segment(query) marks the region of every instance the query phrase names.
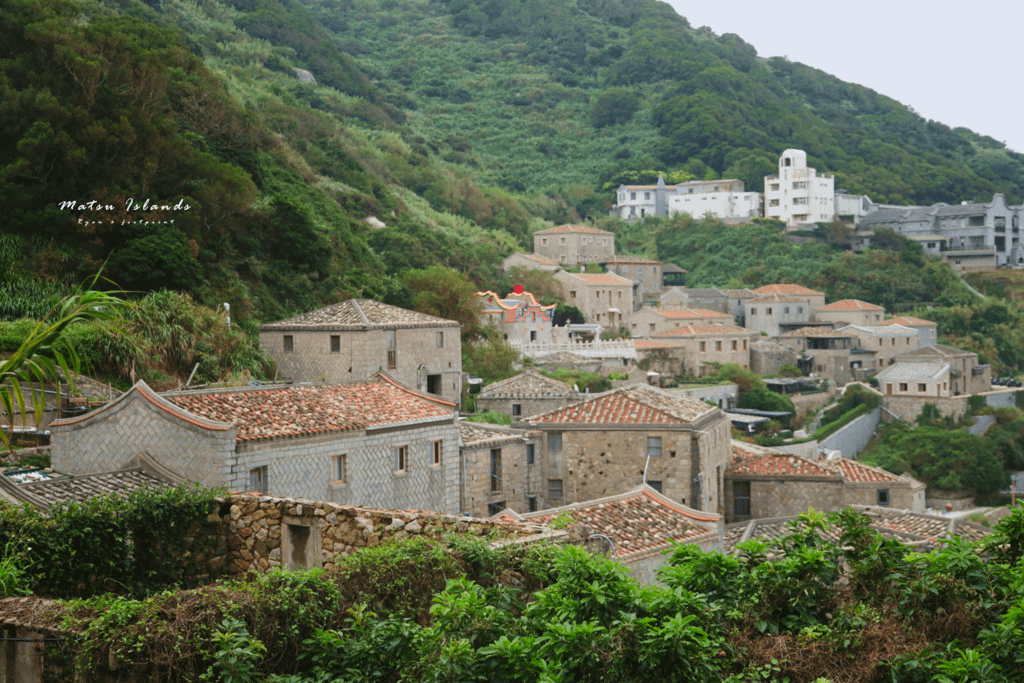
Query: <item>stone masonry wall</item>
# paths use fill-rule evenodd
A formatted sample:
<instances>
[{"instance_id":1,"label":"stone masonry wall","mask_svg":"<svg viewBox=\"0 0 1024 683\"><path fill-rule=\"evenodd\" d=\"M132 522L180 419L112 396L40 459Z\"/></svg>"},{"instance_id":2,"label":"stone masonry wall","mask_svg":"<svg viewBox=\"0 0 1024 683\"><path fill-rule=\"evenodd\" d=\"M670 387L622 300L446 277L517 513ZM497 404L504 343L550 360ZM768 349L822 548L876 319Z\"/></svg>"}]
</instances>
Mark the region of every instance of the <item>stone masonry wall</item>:
<instances>
[{"instance_id":1,"label":"stone masonry wall","mask_svg":"<svg viewBox=\"0 0 1024 683\"><path fill-rule=\"evenodd\" d=\"M488 398L481 396L477 398L477 412L492 410L510 415L517 419L525 418L565 407L579 401L581 395L573 396L542 398ZM520 413L513 416L512 405L517 403L520 407Z\"/></svg>"},{"instance_id":2,"label":"stone masonry wall","mask_svg":"<svg viewBox=\"0 0 1024 683\"><path fill-rule=\"evenodd\" d=\"M960 419L967 411L968 396L964 395L949 397L923 397L883 395L882 406L906 422L913 422L920 413L925 403L934 403L942 416L952 415L955 420Z\"/></svg>"},{"instance_id":3,"label":"stone masonry wall","mask_svg":"<svg viewBox=\"0 0 1024 683\"><path fill-rule=\"evenodd\" d=\"M488 505L504 501L505 506L519 513L530 512L529 496L535 497L538 509L543 506L545 496L541 454L539 444L534 444L534 464L527 464L526 451L528 445L519 439L473 449L466 447L462 448L464 469L462 477L464 493L460 512L476 517L486 517L490 515ZM497 490L492 490L490 468L491 449L500 449L500 470Z\"/></svg>"},{"instance_id":4,"label":"stone masonry wall","mask_svg":"<svg viewBox=\"0 0 1024 683\"><path fill-rule=\"evenodd\" d=\"M136 391L117 404L111 404L100 413L92 413L80 421L51 427L51 455L53 468L66 474L79 475L110 471L122 468L142 451L179 475L207 486L229 485L235 456L235 429L213 430L189 423L166 412L154 405Z\"/></svg>"},{"instance_id":5,"label":"stone masonry wall","mask_svg":"<svg viewBox=\"0 0 1024 683\"><path fill-rule=\"evenodd\" d=\"M358 432L240 446L230 489L244 491L249 490L249 471L255 468L266 466L266 490L273 495L299 497L345 504L358 504L391 509L421 509L453 514L458 513L459 459L459 433L453 417L447 421L423 424L400 429ZM394 448L403 445L407 447L406 468L401 472L395 472ZM345 455L345 481L338 480L335 458ZM442 443L441 465L433 465L433 444L436 440Z\"/></svg>"},{"instance_id":6,"label":"stone masonry wall","mask_svg":"<svg viewBox=\"0 0 1024 683\"><path fill-rule=\"evenodd\" d=\"M844 505L842 481L837 480L798 479L792 478L785 480L750 480L750 519L758 519L794 516L803 513L809 508L829 512L841 509ZM734 478L730 477L725 486L725 511L727 524L736 521L732 482Z\"/></svg>"},{"instance_id":7,"label":"stone masonry wall","mask_svg":"<svg viewBox=\"0 0 1024 683\"><path fill-rule=\"evenodd\" d=\"M647 437L660 437L662 441L662 456L651 458L647 470L647 482L661 482L661 492L667 497L697 509L702 509L703 501L694 500L695 491L693 481L699 470L694 467L694 437L699 435L698 464L705 469L703 478L708 509L713 512L718 509L721 477L730 456L730 423L724 418L701 429L712 434L695 434L689 431L658 430L654 425L638 429L576 430L562 432L562 450L552 452L544 442L546 479L562 479L563 497L559 500L548 496L546 502L552 506L565 505L621 493L642 483L647 456Z\"/></svg>"},{"instance_id":8,"label":"stone masonry wall","mask_svg":"<svg viewBox=\"0 0 1024 683\"><path fill-rule=\"evenodd\" d=\"M280 370L280 374L297 382L329 382L366 380L382 369L399 381L413 388L426 391L426 385L420 386L420 380L427 375L441 374L442 378L440 395L448 400L458 401L461 389L461 348L460 331L457 326L395 329L396 368L388 368L386 341L387 335L384 329L349 331L260 331L260 348L273 357ZM283 353L283 338L286 334L293 337L293 352ZM335 335L340 337L340 351L332 353L330 337ZM443 347L436 347L436 332L443 333Z\"/></svg>"},{"instance_id":9,"label":"stone masonry wall","mask_svg":"<svg viewBox=\"0 0 1024 683\"><path fill-rule=\"evenodd\" d=\"M224 524L223 544L211 564L214 573L241 574L251 571L263 573L280 568L317 567L331 568L339 557L347 557L360 548L374 547L388 539L402 539L417 535L440 539L446 533L459 533L490 538L544 538L539 528L521 523L475 519L411 511L401 512L335 504L328 502L238 494L230 497L221 507L220 518Z\"/></svg>"}]
</instances>

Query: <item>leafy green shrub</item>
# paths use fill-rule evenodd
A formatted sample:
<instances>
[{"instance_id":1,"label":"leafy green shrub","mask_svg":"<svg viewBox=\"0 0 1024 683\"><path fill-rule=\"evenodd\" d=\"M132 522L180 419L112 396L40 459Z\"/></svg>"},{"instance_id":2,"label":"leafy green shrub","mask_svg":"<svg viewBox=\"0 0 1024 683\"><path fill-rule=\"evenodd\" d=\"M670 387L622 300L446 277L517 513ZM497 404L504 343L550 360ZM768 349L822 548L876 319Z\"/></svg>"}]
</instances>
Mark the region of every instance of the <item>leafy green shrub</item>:
<instances>
[{"instance_id":1,"label":"leafy green shrub","mask_svg":"<svg viewBox=\"0 0 1024 683\"><path fill-rule=\"evenodd\" d=\"M51 507L47 517L31 506L0 505L0 542L7 546L6 554L18 544L23 546L25 580L35 593L66 598L93 595L104 592L141 594L175 585L194 583L205 569L203 554L211 551L214 538L209 532L207 517L213 508L217 490L184 484L173 488L136 490L125 496L112 495L95 497L84 502Z\"/></svg>"},{"instance_id":2,"label":"leafy green shrub","mask_svg":"<svg viewBox=\"0 0 1024 683\"><path fill-rule=\"evenodd\" d=\"M490 409L485 412L470 416L466 418L467 421L481 423L489 423L508 426L513 422L512 417L508 414Z\"/></svg>"}]
</instances>

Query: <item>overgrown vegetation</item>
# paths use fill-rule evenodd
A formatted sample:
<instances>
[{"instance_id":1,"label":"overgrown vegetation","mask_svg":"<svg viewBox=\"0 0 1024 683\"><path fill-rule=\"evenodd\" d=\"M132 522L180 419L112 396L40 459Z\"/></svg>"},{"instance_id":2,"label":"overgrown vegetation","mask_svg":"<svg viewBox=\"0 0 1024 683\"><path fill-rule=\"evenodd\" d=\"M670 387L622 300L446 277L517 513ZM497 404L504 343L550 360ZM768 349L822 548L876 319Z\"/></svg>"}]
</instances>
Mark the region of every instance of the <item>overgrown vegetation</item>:
<instances>
[{"instance_id":1,"label":"overgrown vegetation","mask_svg":"<svg viewBox=\"0 0 1024 683\"><path fill-rule=\"evenodd\" d=\"M996 526L994 535L976 545L954 538L926 555L868 529L868 518L852 509L828 516L809 510L777 539L747 541L731 556L679 544L659 571L661 585L639 586L620 563L575 547L542 546L499 552L478 541L456 541L448 547L421 539L388 544L341 561L337 572L277 572L190 591L160 594L141 601L102 597L55 606L46 619L83 635L64 641L68 680L75 670L97 672L116 659L123 681L217 679L231 669L240 681L493 681L723 681L788 680L792 683L956 680L1010 683L1024 675L1020 558L1024 552L1024 509L1018 508Z\"/></svg>"},{"instance_id":2,"label":"overgrown vegetation","mask_svg":"<svg viewBox=\"0 0 1024 683\"><path fill-rule=\"evenodd\" d=\"M110 593L139 595L200 581L214 550L215 539L206 517L214 510L216 490L181 484L175 488L135 490L125 495L96 496L85 502L51 506L45 515L30 505L0 505L0 546L5 548L5 557L19 558L19 588L39 595L68 598Z\"/></svg>"}]
</instances>

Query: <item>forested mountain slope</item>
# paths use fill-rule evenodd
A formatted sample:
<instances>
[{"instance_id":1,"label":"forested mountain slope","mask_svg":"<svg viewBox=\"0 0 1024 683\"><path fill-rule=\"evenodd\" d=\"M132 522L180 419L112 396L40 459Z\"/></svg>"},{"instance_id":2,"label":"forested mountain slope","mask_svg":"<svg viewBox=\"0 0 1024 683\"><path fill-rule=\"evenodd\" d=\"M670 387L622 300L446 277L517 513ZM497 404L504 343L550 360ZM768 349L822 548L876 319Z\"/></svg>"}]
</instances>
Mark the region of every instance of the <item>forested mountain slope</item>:
<instances>
[{"instance_id":1,"label":"forested mountain slope","mask_svg":"<svg viewBox=\"0 0 1024 683\"><path fill-rule=\"evenodd\" d=\"M530 245L530 232L545 225L603 215L612 198L609 188L622 181L724 176L739 177L756 190L784 147L803 147L818 170L837 174L837 186L884 201L924 203L988 198L998 190L1013 204L1024 200L1024 159L989 138L922 119L890 98L779 58L763 60L740 37L694 30L668 6L655 0L450 0L55 0L9 0L0 10L0 189L5 199L2 287L14 288L20 278L73 281L99 268L126 289L186 289L205 302L231 301L241 322L272 319L355 294L408 304L409 294L396 277L403 269L441 263L465 272L481 287L495 281L500 257ZM311 71L318 84L303 82L296 69ZM375 228L363 219L373 216L387 227ZM130 208L148 201L162 209Z\"/></svg>"}]
</instances>

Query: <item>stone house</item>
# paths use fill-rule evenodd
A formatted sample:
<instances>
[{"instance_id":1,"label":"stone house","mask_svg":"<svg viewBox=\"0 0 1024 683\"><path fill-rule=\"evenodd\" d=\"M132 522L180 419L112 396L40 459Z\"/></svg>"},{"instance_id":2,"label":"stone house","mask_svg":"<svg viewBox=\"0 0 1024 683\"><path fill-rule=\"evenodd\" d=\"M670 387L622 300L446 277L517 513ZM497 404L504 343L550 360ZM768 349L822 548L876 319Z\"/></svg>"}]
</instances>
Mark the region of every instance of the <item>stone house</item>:
<instances>
[{"instance_id":1,"label":"stone house","mask_svg":"<svg viewBox=\"0 0 1024 683\"><path fill-rule=\"evenodd\" d=\"M511 269L517 267L529 270L541 270L553 273L561 269L561 265L556 261L537 254L531 254L516 252L505 258L502 263L502 272L509 273Z\"/></svg>"},{"instance_id":2,"label":"stone house","mask_svg":"<svg viewBox=\"0 0 1024 683\"><path fill-rule=\"evenodd\" d=\"M934 344L906 352L897 356L896 362L941 362L949 364L949 388L954 396L962 394L969 395L991 391L991 365L978 363L978 354L941 344Z\"/></svg>"},{"instance_id":3,"label":"stone house","mask_svg":"<svg viewBox=\"0 0 1024 683\"><path fill-rule=\"evenodd\" d=\"M700 401L647 385L639 384L595 395L568 407L534 416L524 421L524 426L544 432L543 451L546 485L546 500L549 505L569 504L620 493L645 482L674 501L705 511L716 510L721 500L722 474L729 460L730 424L722 410Z\"/></svg>"},{"instance_id":4,"label":"stone house","mask_svg":"<svg viewBox=\"0 0 1024 683\"><path fill-rule=\"evenodd\" d=\"M634 338L650 338L660 333L690 324L734 326L734 319L728 314L712 310L683 307L666 308L646 306L626 318L625 324Z\"/></svg>"},{"instance_id":5,"label":"stone house","mask_svg":"<svg viewBox=\"0 0 1024 683\"><path fill-rule=\"evenodd\" d=\"M926 508L926 484L907 474L896 475L881 468L872 466L847 458L828 459L827 464L836 468L842 473L844 482L844 497L846 505L859 505L885 507L907 510L911 512L922 513Z\"/></svg>"},{"instance_id":6,"label":"stone house","mask_svg":"<svg viewBox=\"0 0 1024 683\"><path fill-rule=\"evenodd\" d=\"M866 326L879 325L886 315L883 307L859 300L851 299L844 299L818 308L814 313L814 321L831 323L837 328L847 325L855 325Z\"/></svg>"},{"instance_id":7,"label":"stone house","mask_svg":"<svg viewBox=\"0 0 1024 683\"><path fill-rule=\"evenodd\" d=\"M568 304L577 307L584 315L586 322L602 325L606 329L613 330L624 323L625 316L629 316L634 310L634 294L636 286L633 282L614 273L572 273L561 271L554 275L562 284L565 295L564 301Z\"/></svg>"},{"instance_id":8,"label":"stone house","mask_svg":"<svg viewBox=\"0 0 1024 683\"><path fill-rule=\"evenodd\" d=\"M663 264L658 261L639 257L624 255L616 255L611 257L603 264L607 272L614 273L637 284L640 298L647 300L657 300L663 290L663 276L662 272Z\"/></svg>"},{"instance_id":9,"label":"stone house","mask_svg":"<svg viewBox=\"0 0 1024 683\"><path fill-rule=\"evenodd\" d=\"M881 326L894 325L899 325L918 331L918 348L926 347L937 343L937 332L938 326L935 322L922 319L911 316L899 316L877 323Z\"/></svg>"},{"instance_id":10,"label":"stone house","mask_svg":"<svg viewBox=\"0 0 1024 683\"><path fill-rule=\"evenodd\" d=\"M770 337L775 337L788 330L805 325L811 320L812 314L810 307L806 300L802 298L780 293L772 293L745 300L744 305L744 325L749 329L764 333Z\"/></svg>"},{"instance_id":11,"label":"stone house","mask_svg":"<svg viewBox=\"0 0 1024 683\"><path fill-rule=\"evenodd\" d=\"M883 395L895 397L947 398L953 395L951 388L952 381L949 363L936 359L932 360L914 361L902 359L878 373L876 377Z\"/></svg>"},{"instance_id":12,"label":"stone house","mask_svg":"<svg viewBox=\"0 0 1024 683\"><path fill-rule=\"evenodd\" d=\"M679 347L658 341L635 338L633 342L637 355L637 366L645 371L660 376L673 377L677 375L683 364L682 351ZM660 381L653 381L656 386Z\"/></svg>"},{"instance_id":13,"label":"stone house","mask_svg":"<svg viewBox=\"0 0 1024 683\"><path fill-rule=\"evenodd\" d=\"M727 314L732 312L729 305L729 297L721 290L714 288L673 288L671 296L667 291L662 297L659 304L662 307L688 307L694 309L709 310Z\"/></svg>"},{"instance_id":14,"label":"stone house","mask_svg":"<svg viewBox=\"0 0 1024 683\"><path fill-rule=\"evenodd\" d=\"M120 469L142 453L176 476L208 486L224 486L230 490L269 493L340 503L392 508L458 512L459 459L455 403L411 389L382 373L366 381L338 384L207 390L158 394L141 381L128 392L102 408L79 417L55 421L51 426L53 468L71 475L83 475Z\"/></svg>"},{"instance_id":15,"label":"stone house","mask_svg":"<svg viewBox=\"0 0 1024 683\"><path fill-rule=\"evenodd\" d=\"M811 508L826 511L838 510L844 506L842 473L821 462L816 462L797 455L780 452L738 441L732 441L732 462L725 471L725 490L724 505L726 522L797 515Z\"/></svg>"},{"instance_id":16,"label":"stone house","mask_svg":"<svg viewBox=\"0 0 1024 683\"><path fill-rule=\"evenodd\" d=\"M753 293L762 296L774 294L778 294L797 298L807 302L811 313L812 313L825 305L825 294L821 292L800 285L789 283L781 283L775 284L765 285L752 290Z\"/></svg>"},{"instance_id":17,"label":"stone house","mask_svg":"<svg viewBox=\"0 0 1024 683\"><path fill-rule=\"evenodd\" d=\"M545 305L540 304L532 293L523 291L522 285L515 285L515 290L504 298L491 291L477 292L482 305L482 320L500 331L506 340L514 345L529 343L551 343L553 339L553 317L557 304Z\"/></svg>"},{"instance_id":18,"label":"stone house","mask_svg":"<svg viewBox=\"0 0 1024 683\"><path fill-rule=\"evenodd\" d=\"M617 202L611 212L623 220L634 220L647 216L663 216L686 213L698 219L710 214L716 217L728 219L746 219L762 215L762 204L760 192L744 192L744 183L736 179L708 180L697 180L671 185L666 184L663 176L659 174L656 185L619 185L616 196Z\"/></svg>"},{"instance_id":19,"label":"stone house","mask_svg":"<svg viewBox=\"0 0 1024 683\"><path fill-rule=\"evenodd\" d=\"M546 376L531 367L512 377L485 386L478 395L476 401L478 411L492 410L506 414L518 419L565 407L580 400L581 394L570 385Z\"/></svg>"},{"instance_id":20,"label":"stone house","mask_svg":"<svg viewBox=\"0 0 1024 683\"><path fill-rule=\"evenodd\" d=\"M750 368L754 373L764 376L780 374L783 365L797 366L798 357L802 354L778 342L765 339L761 339L752 343L750 347Z\"/></svg>"},{"instance_id":21,"label":"stone house","mask_svg":"<svg viewBox=\"0 0 1024 683\"><path fill-rule=\"evenodd\" d=\"M343 382L366 379L383 370L403 384L457 402L461 393L461 344L460 323L366 299L352 299L288 319L261 326L259 332L260 349L272 357L277 364L282 377L297 382Z\"/></svg>"},{"instance_id":22,"label":"stone house","mask_svg":"<svg viewBox=\"0 0 1024 683\"><path fill-rule=\"evenodd\" d=\"M816 376L825 378L842 385L857 379L857 371L875 367L874 350L870 349L864 350L859 348L859 339L848 332L842 332L826 327L805 327L781 334L777 339L779 344L799 355L796 365L801 369Z\"/></svg>"},{"instance_id":23,"label":"stone house","mask_svg":"<svg viewBox=\"0 0 1024 683\"><path fill-rule=\"evenodd\" d=\"M895 358L901 354L918 348L918 334L917 330L899 325L875 325L870 326L850 325L837 329L839 333L847 334L857 340L856 345L863 351L874 351L874 367L879 371L893 363ZM867 367L866 359L863 366Z\"/></svg>"},{"instance_id":24,"label":"stone house","mask_svg":"<svg viewBox=\"0 0 1024 683\"><path fill-rule=\"evenodd\" d=\"M522 513L535 511L544 497L543 465L539 450L539 435L491 424L468 422L464 420L459 423L461 442L460 451L461 513L476 517L490 517L507 508Z\"/></svg>"},{"instance_id":25,"label":"stone house","mask_svg":"<svg viewBox=\"0 0 1024 683\"><path fill-rule=\"evenodd\" d=\"M746 309L745 304L747 300L758 298L760 296L748 288L741 289L728 289L720 290L727 296L727 307L725 311L733 316L736 320L738 325L746 327L745 323Z\"/></svg>"},{"instance_id":26,"label":"stone house","mask_svg":"<svg viewBox=\"0 0 1024 683\"><path fill-rule=\"evenodd\" d=\"M676 374L701 377L712 372L717 365L735 363L748 370L750 364L750 345L761 337L758 333L744 328L722 325L701 325L687 324L654 334L654 340L674 347L682 366Z\"/></svg>"},{"instance_id":27,"label":"stone house","mask_svg":"<svg viewBox=\"0 0 1024 683\"><path fill-rule=\"evenodd\" d=\"M590 263L604 263L615 255L614 233L583 225L566 224L534 232L534 253L564 266L572 266Z\"/></svg>"}]
</instances>

